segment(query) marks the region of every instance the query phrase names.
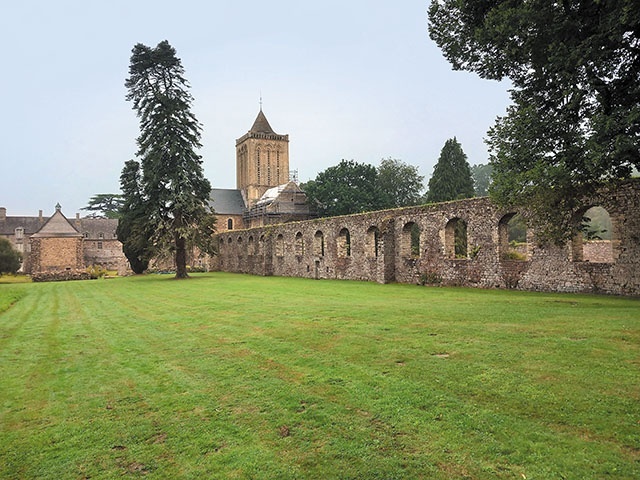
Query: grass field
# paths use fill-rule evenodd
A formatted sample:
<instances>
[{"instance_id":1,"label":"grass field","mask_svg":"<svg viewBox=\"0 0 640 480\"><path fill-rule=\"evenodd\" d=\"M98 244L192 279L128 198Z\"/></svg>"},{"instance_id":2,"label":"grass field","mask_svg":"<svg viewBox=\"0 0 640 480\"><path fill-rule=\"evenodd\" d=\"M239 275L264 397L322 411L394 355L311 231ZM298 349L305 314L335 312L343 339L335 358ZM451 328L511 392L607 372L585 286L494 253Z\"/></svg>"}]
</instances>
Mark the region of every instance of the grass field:
<instances>
[{"instance_id":1,"label":"grass field","mask_svg":"<svg viewBox=\"0 0 640 480\"><path fill-rule=\"evenodd\" d=\"M0 479L218 478L229 479L640 479L640 300L609 297L547 294L257 277L216 273L196 275L186 282L160 275L79 282L0 285Z\"/></svg>"}]
</instances>

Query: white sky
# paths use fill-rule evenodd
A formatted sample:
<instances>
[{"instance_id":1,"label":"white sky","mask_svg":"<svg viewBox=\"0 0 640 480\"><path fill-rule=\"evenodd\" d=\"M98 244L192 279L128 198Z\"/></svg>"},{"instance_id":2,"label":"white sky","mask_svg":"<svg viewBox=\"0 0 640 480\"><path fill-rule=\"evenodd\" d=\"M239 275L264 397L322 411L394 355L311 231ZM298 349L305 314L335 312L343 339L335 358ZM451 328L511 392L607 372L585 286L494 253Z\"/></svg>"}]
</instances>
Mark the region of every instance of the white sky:
<instances>
[{"instance_id":1,"label":"white sky","mask_svg":"<svg viewBox=\"0 0 640 480\"><path fill-rule=\"evenodd\" d=\"M49 216L59 201L67 218L75 215L95 193L119 193L119 176L125 161L135 157L138 122L124 89L132 46L139 42L153 47L166 38L178 52L194 97L193 111L203 126L202 149L205 173L215 188L235 188L235 140L248 132L259 110L259 97L262 92L263 110L275 132L290 135L290 168L298 170L300 182L315 178L316 174L346 158L377 166L382 158L393 157L415 166L428 178L447 138L457 136L471 164L486 163L488 155L483 139L489 127L508 105L507 84L481 80L473 74L453 71L427 33L427 0L325 0L319 3L296 0L181 0L113 0L98 2L87 0L4 2L0 12L0 43L3 47L0 86L3 113L0 117L0 206L7 207L7 215L36 215L40 208Z\"/></svg>"}]
</instances>

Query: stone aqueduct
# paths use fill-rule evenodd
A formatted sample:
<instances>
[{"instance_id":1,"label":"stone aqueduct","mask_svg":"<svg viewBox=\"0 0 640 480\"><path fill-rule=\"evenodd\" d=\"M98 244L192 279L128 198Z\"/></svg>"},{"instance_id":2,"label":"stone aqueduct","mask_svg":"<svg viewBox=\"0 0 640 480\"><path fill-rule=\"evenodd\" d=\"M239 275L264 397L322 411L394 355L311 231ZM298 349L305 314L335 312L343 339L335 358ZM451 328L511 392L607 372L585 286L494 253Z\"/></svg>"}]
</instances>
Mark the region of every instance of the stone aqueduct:
<instances>
[{"instance_id":1,"label":"stone aqueduct","mask_svg":"<svg viewBox=\"0 0 640 480\"><path fill-rule=\"evenodd\" d=\"M213 259L212 268L216 270L268 276L286 276L322 279L341 279L375 281L381 283L420 283L491 288L514 288L533 291L592 292L635 296L640 295L640 181L625 182L591 200L591 205L605 207L612 220L612 240L601 245L606 251L598 258L585 252L586 245L580 237L564 247L538 244L535 232L528 230L526 247L516 259L511 254L507 234L508 222L518 212L501 210L487 198L468 199L443 203L275 225L245 230L228 231L218 235L219 254ZM466 254L463 258L456 254L455 243L466 241ZM466 238L459 238L461 230L455 227L461 223L466 226ZM583 212L575 216L580 220Z\"/></svg>"}]
</instances>

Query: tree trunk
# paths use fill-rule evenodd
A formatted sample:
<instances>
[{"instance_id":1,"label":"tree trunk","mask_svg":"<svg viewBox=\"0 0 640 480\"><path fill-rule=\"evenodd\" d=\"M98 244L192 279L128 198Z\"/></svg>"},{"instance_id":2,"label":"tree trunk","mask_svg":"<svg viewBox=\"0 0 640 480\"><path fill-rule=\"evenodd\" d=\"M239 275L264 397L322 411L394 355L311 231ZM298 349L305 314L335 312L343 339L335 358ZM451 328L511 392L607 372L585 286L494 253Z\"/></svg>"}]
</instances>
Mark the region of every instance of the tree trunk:
<instances>
[{"instance_id":1,"label":"tree trunk","mask_svg":"<svg viewBox=\"0 0 640 480\"><path fill-rule=\"evenodd\" d=\"M176 249L175 257L176 269L176 279L184 279L189 277L186 266L186 239L177 233L175 237Z\"/></svg>"}]
</instances>

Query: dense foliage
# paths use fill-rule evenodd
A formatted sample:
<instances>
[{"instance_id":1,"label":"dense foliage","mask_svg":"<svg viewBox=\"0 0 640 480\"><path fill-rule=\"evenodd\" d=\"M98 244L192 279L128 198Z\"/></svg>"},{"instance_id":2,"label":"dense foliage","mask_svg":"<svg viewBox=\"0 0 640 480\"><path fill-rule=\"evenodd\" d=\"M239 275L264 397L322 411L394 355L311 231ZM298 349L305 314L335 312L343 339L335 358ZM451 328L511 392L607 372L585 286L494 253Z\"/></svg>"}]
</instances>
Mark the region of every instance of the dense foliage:
<instances>
[{"instance_id":1,"label":"dense foliage","mask_svg":"<svg viewBox=\"0 0 640 480\"><path fill-rule=\"evenodd\" d=\"M123 243L123 252L127 258L134 273L141 274L148 268L149 262L154 254L152 239L152 230L147 221L146 205L141 189L141 179L140 164L134 160L130 160L125 163L120 179L121 189L125 201L121 208L117 231L118 239Z\"/></svg>"},{"instance_id":2,"label":"dense foliage","mask_svg":"<svg viewBox=\"0 0 640 480\"><path fill-rule=\"evenodd\" d=\"M208 203L211 187L209 181L204 177L201 158L195 151L200 148L201 127L191 110L192 98L180 59L176 57L176 51L166 40L153 48L140 44L135 45L132 52L128 78L125 83L128 90L127 100L132 102L140 121L140 135L137 139L138 149L137 155L140 160L139 189L140 199L125 198L125 203L130 202L130 208L122 215L131 214L131 226L135 228L136 241L145 238L150 234L151 243L146 245L144 256L169 249L174 253L177 279L188 277L186 266L187 246L197 246L204 251L212 250L211 237L214 230L214 218L208 207ZM124 227L121 231L123 243L127 242L130 231ZM133 166L128 164L122 174L133 170Z\"/></svg>"},{"instance_id":3,"label":"dense foliage","mask_svg":"<svg viewBox=\"0 0 640 480\"><path fill-rule=\"evenodd\" d=\"M471 166L471 174L473 181L474 185L475 195L479 197L488 195L490 185L491 185L492 176L492 172L493 168L491 164L477 164Z\"/></svg>"},{"instance_id":4,"label":"dense foliage","mask_svg":"<svg viewBox=\"0 0 640 480\"><path fill-rule=\"evenodd\" d=\"M448 139L442 149L438 161L434 167L433 174L429 181L428 185L427 202L439 202L465 198L469 198L474 196L474 185L466 155L455 137L452 139Z\"/></svg>"},{"instance_id":5,"label":"dense foliage","mask_svg":"<svg viewBox=\"0 0 640 480\"><path fill-rule=\"evenodd\" d=\"M93 212L90 216L97 217L101 217L113 219L119 218L121 209L124 202L122 195L118 194L95 194L89 201L86 207L82 208L82 210Z\"/></svg>"},{"instance_id":6,"label":"dense foliage","mask_svg":"<svg viewBox=\"0 0 640 480\"><path fill-rule=\"evenodd\" d=\"M483 78L499 80L508 78L513 86L511 93L513 103L488 133L493 171L492 196L503 205L526 205L532 209L536 222L544 228L549 238L562 242L579 227L574 214L581 208L580 199L608 183L631 175L632 169L640 166L640 11L637 0L566 0L562 2L490 0L433 0L429 10L430 34L454 68L476 72Z\"/></svg>"},{"instance_id":7,"label":"dense foliage","mask_svg":"<svg viewBox=\"0 0 640 480\"><path fill-rule=\"evenodd\" d=\"M391 158L383 159L377 169L377 182L382 194L382 208L392 208L416 205L420 203L422 190L424 189L423 176L420 175L417 167L405 163L400 160Z\"/></svg>"},{"instance_id":8,"label":"dense foliage","mask_svg":"<svg viewBox=\"0 0 640 480\"><path fill-rule=\"evenodd\" d=\"M10 241L7 239L0 237L0 276L5 273L14 274L20 269L22 258L21 253L14 249Z\"/></svg>"},{"instance_id":9,"label":"dense foliage","mask_svg":"<svg viewBox=\"0 0 640 480\"><path fill-rule=\"evenodd\" d=\"M397 159L387 158L382 160L378 168L368 164L342 160L338 165L328 168L317 175L315 179L308 182L303 185L306 194L312 204L316 205L320 216L328 216L343 215L383 209L415 205L420 204L423 185L423 177L419 175L417 167L411 166Z\"/></svg>"},{"instance_id":10,"label":"dense foliage","mask_svg":"<svg viewBox=\"0 0 640 480\"><path fill-rule=\"evenodd\" d=\"M304 190L310 202L317 205L319 216L335 216L376 210L382 208L381 191L377 182L377 173L374 166L353 161L342 160L338 165L328 168L318 174L314 180L307 182L304 186Z\"/></svg>"}]
</instances>

